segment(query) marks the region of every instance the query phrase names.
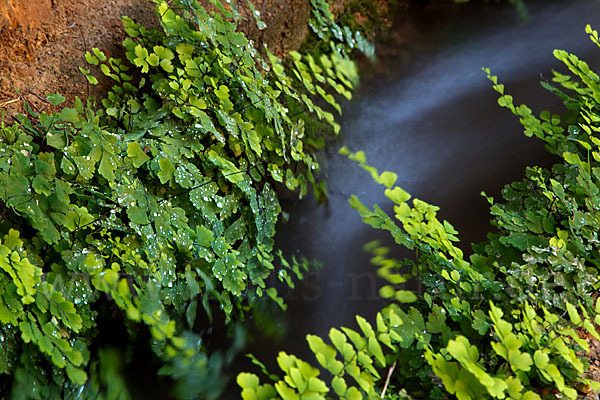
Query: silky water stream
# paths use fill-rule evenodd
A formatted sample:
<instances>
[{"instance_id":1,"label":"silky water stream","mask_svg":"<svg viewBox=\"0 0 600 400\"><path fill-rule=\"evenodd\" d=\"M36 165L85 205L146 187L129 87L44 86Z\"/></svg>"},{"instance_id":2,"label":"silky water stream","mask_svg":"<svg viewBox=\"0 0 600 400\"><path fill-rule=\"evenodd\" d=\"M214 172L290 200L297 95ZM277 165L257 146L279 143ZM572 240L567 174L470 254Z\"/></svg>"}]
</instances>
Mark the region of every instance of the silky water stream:
<instances>
[{"instance_id":1,"label":"silky water stream","mask_svg":"<svg viewBox=\"0 0 600 400\"><path fill-rule=\"evenodd\" d=\"M325 151L323 165L328 185L329 203L318 206L312 198L283 201L281 206L290 215L289 222L278 225L277 245L289 256L294 255L318 260L323 268L310 274L292 290L284 292L288 310L275 317L277 329L281 330L280 339L259 339L247 349L271 366L281 350L311 359L305 339L306 334L326 335L330 327L353 326L356 313L371 319L384 303L378 296L379 280L362 245L375 239L395 249L392 255L403 258L408 254L394 245L388 235L366 226L347 201L354 193L368 206L377 203L390 212L392 204L384 197L382 187L373 182L368 174L336 151L344 144L352 151L363 150L370 164L382 171L389 170L398 173L398 184L414 196L441 207L440 217L449 220L459 231L463 250L469 253L470 243L483 240L490 230L488 204L480 194L481 190L497 198L504 184L523 178L525 166L539 165L550 166L553 160L539 141L525 137L516 117L497 105L497 96L481 68L489 67L514 97L516 104L527 103L536 113L544 109L560 110L557 99L539 86L539 81L552 78L551 69L566 70L551 54L556 47L574 53L598 69L600 52L583 31L587 23L600 29L600 2L591 0L571 1L527 1L529 16L525 21L511 6L492 4L472 4L442 8L418 2L399 12L388 42L379 50L380 60L374 65L363 64L360 84L353 99L343 106L341 137Z\"/></svg>"}]
</instances>

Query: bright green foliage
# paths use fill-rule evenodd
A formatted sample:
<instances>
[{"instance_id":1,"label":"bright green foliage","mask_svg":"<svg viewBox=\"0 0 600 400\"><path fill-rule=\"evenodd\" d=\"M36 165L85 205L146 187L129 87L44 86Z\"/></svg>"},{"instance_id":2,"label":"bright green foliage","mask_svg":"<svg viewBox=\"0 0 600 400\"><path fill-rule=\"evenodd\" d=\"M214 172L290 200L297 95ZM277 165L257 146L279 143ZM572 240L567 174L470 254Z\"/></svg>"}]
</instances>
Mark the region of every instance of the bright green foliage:
<instances>
[{"instance_id":1,"label":"bright green foliage","mask_svg":"<svg viewBox=\"0 0 600 400\"><path fill-rule=\"evenodd\" d=\"M387 250L374 243L367 245L380 276L389 282L379 293L392 302L376 316L376 330L362 318L356 317L361 332L331 329L331 346L311 335L307 339L321 367L329 371L333 377L327 386L340 398L346 398L345 385L355 385L357 399L380 398L383 371L373 367L394 367L393 387L402 387L406 395L443 399L450 394L459 399L541 399L541 393L554 391L564 398L576 399L578 384L600 390L600 384L586 378L587 363L584 356L590 347L579 335L582 330L599 339L594 323L600 322L600 302L592 304L592 295L598 289L598 242L600 197L600 77L574 55L556 50L555 56L565 63L575 77L555 72L553 81L569 92L544 84L564 101L568 111L562 116L542 112L538 119L526 105L515 106L512 97L504 93L504 87L486 70L495 90L500 93L499 103L520 117L526 135L542 138L550 151L563 159L549 171L530 167L524 180L507 186L503 192L505 203L496 203L488 197L497 232L489 235L487 241L474 247L474 254L467 258L457 245L458 233L449 222L437 219L438 208L412 196L395 185L397 175L391 172L380 173L367 163L364 152L351 153L344 147L340 152L356 162L385 188L385 196L394 203L392 218L377 205L370 209L354 196L349 201L369 226L388 231L397 243L416 251L415 259L400 262L386 257ZM303 387L292 386L276 393L283 399L301 398ZM406 290L405 283L412 278L420 279L425 289L422 293ZM284 378L275 378L275 389L293 379L290 370L282 367ZM587 31L595 43L600 44L599 35L588 26ZM356 355L356 369L351 363Z\"/></svg>"},{"instance_id":2,"label":"bright green foliage","mask_svg":"<svg viewBox=\"0 0 600 400\"><path fill-rule=\"evenodd\" d=\"M550 172L537 168L528 169L526 180L506 187L503 192L507 204L493 204L491 210L495 217L494 224L501 228L500 233L494 236L491 242L477 248L478 252L498 260L506 267L507 281L514 290L513 294L523 301L535 294L537 300L549 307L564 308L565 300L576 305L579 301L589 310L592 306L589 294L597 286L596 277L600 262L596 248L598 219L597 215L600 193L597 184L600 169L595 165L600 159L597 123L600 119L596 113L600 96L598 89L598 76L582 61L575 56L562 51L555 51L555 56L566 64L580 82L565 74L554 72L553 81L572 93L564 93L547 83L543 85L561 97L567 108L567 112L563 117L544 112L537 119L525 105L514 106L511 96L503 94L503 85L497 85L495 76L490 76L495 88L501 95L499 102L521 118L527 135L535 135L545 141L549 150L563 158L565 162L555 165ZM594 40L594 32L588 25L587 30Z\"/></svg>"},{"instance_id":3,"label":"bright green foliage","mask_svg":"<svg viewBox=\"0 0 600 400\"><path fill-rule=\"evenodd\" d=\"M275 288L267 286L270 275L293 287L293 277L301 278L307 263L277 261L272 239L281 209L272 183L279 182L305 196L310 182L318 194L324 194L324 185L317 181L319 168L312 151L323 146L324 129L340 130L331 113L315 104L319 97L339 111L330 90L349 97L358 76L343 45L335 45L330 52L305 55L294 53L286 66L266 49L264 59L242 33L236 31L238 12L213 1L218 11L209 13L194 0L155 1L161 30L147 29L128 18L123 19L128 38L124 41L128 62L107 57L97 48L85 54L88 62L116 83L97 111L92 100L49 114L30 110L16 124L0 126L0 233L0 372L13 378L2 381L0 391L21 398L130 398L127 384L119 371L124 368L114 349L96 349L94 341L106 318L120 320L132 335L145 327L151 336L151 347L164 364L160 371L176 381L175 396L185 399L199 394L217 399L224 382L219 373L240 347L239 332L227 354L208 354L203 339L217 313L231 328L260 302L269 299L285 307ZM318 380L306 378L307 389L321 394L323 386ZM61 95L48 95L48 101L57 106L66 99ZM91 84L98 83L91 70L82 70ZM100 310L108 303L113 314L106 316Z\"/></svg>"},{"instance_id":4,"label":"bright green foliage","mask_svg":"<svg viewBox=\"0 0 600 400\"><path fill-rule=\"evenodd\" d=\"M376 329L361 317L357 317L360 333L349 328L331 329L329 336L331 345L324 342L321 338L311 335L307 336L307 340L321 367L330 373L327 384L319 377L320 373L318 369L292 355L281 352L278 357L278 364L285 376L273 384L259 385L259 379L255 375L245 373L238 376L237 383L243 388L242 399L269 398L273 397L261 397L258 391L269 391L270 396L276 395L285 400L305 398L318 399L325 399L330 391L342 399L362 399L363 395L373 398L378 397L373 384L380 378L376 368L386 364L382 348L383 343L392 348L390 334L394 335L393 331L384 321L384 317L379 313ZM393 314L391 318L399 318Z\"/></svg>"},{"instance_id":5,"label":"bright green foliage","mask_svg":"<svg viewBox=\"0 0 600 400\"><path fill-rule=\"evenodd\" d=\"M582 326L597 336L589 317L581 318L573 307L571 325L541 305L538 310L530 303L521 303L502 295L503 282L489 279L494 275L480 264L465 261L461 250L454 246L456 232L449 223L436 219L437 208L417 199L408 204L410 196L398 187L386 188L387 197L394 198L397 223L377 206L371 211L354 198L350 201L369 225L389 231L397 242L419 250L416 262L424 273L431 273L433 277L425 282L428 289L423 297L414 306L407 308L401 303L417 301L417 295L396 286L405 282L412 274L400 274L398 262L385 258L386 250L370 244L368 248L374 255L373 264L380 266L378 273L393 285L382 288L382 295L396 300L377 315L375 328L362 318L356 317L361 333L346 328L330 330L331 347L317 337L309 335L307 340L320 366L333 375L329 388L335 388L342 379L351 379L357 391L356 398L378 398L381 379L376 368L398 363L397 382L411 392L430 391L432 399L443 395L431 380L431 372L439 376L446 391L460 399L478 399L483 398L540 399L536 392L545 387L554 387L569 398L576 398L574 383L580 381L586 384L599 386L581 377L587 365L577 357L575 349L589 350L587 343L579 338L573 325ZM283 366L284 379L275 383L274 388L282 399L303 395L302 387L284 385L293 378ZM380 183L387 187L389 173L380 174L372 167L367 165L362 153L348 155L358 161ZM493 293L507 312L487 301ZM340 389L339 398L352 398Z\"/></svg>"}]
</instances>

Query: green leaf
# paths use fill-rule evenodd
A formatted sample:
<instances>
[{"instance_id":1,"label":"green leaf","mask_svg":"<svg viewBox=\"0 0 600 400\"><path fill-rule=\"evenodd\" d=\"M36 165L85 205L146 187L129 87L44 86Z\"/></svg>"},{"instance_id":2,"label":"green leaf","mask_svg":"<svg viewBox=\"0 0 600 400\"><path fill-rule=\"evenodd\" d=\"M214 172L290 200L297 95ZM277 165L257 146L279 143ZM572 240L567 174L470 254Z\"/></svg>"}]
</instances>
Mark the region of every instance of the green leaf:
<instances>
[{"instance_id":1,"label":"green leaf","mask_svg":"<svg viewBox=\"0 0 600 400\"><path fill-rule=\"evenodd\" d=\"M347 385L345 381L342 377L336 376L332 379L332 381L331 385L335 392L338 396L343 396L345 393L347 389Z\"/></svg>"},{"instance_id":2,"label":"green leaf","mask_svg":"<svg viewBox=\"0 0 600 400\"><path fill-rule=\"evenodd\" d=\"M578 311L577 310L573 305L567 302L566 306L570 319L573 324L577 325L581 324L582 321Z\"/></svg>"},{"instance_id":3,"label":"green leaf","mask_svg":"<svg viewBox=\"0 0 600 400\"><path fill-rule=\"evenodd\" d=\"M522 353L517 350L509 350L508 355L509 361L514 371L518 371L520 370L525 372L529 371L533 362L532 358L531 358L530 354L526 353Z\"/></svg>"},{"instance_id":4,"label":"green leaf","mask_svg":"<svg viewBox=\"0 0 600 400\"><path fill-rule=\"evenodd\" d=\"M51 357L52 361L53 364L60 368L64 368L66 364L66 360L64 359L62 354L58 348L54 348L52 351Z\"/></svg>"},{"instance_id":5,"label":"green leaf","mask_svg":"<svg viewBox=\"0 0 600 400\"><path fill-rule=\"evenodd\" d=\"M546 352L541 350L536 350L534 354L533 361L534 359L535 366L539 369L545 370L547 368L550 359Z\"/></svg>"},{"instance_id":6,"label":"green leaf","mask_svg":"<svg viewBox=\"0 0 600 400\"><path fill-rule=\"evenodd\" d=\"M154 66L158 66L160 62L160 59L156 54L152 53L146 59L149 65Z\"/></svg>"},{"instance_id":7,"label":"green leaf","mask_svg":"<svg viewBox=\"0 0 600 400\"><path fill-rule=\"evenodd\" d=\"M447 325L446 324L446 319L445 310L441 307L437 305L433 305L432 312L428 316L428 320L426 324L426 328L428 332L433 333L441 333Z\"/></svg>"},{"instance_id":8,"label":"green leaf","mask_svg":"<svg viewBox=\"0 0 600 400\"><path fill-rule=\"evenodd\" d=\"M51 93L46 95L47 98L53 106L56 106L63 103L66 99L63 95Z\"/></svg>"},{"instance_id":9,"label":"green leaf","mask_svg":"<svg viewBox=\"0 0 600 400\"><path fill-rule=\"evenodd\" d=\"M592 323L589 319L585 319L583 325L584 327L595 339L600 341L600 336Z\"/></svg>"},{"instance_id":10,"label":"green leaf","mask_svg":"<svg viewBox=\"0 0 600 400\"><path fill-rule=\"evenodd\" d=\"M247 388L256 390L258 387L259 383L259 379L256 375L249 373L240 373L237 377L236 381L239 386L243 388Z\"/></svg>"},{"instance_id":11,"label":"green leaf","mask_svg":"<svg viewBox=\"0 0 600 400\"><path fill-rule=\"evenodd\" d=\"M379 180L380 182L388 188L392 188L396 181L398 177L396 173L385 171L380 175Z\"/></svg>"},{"instance_id":12,"label":"green leaf","mask_svg":"<svg viewBox=\"0 0 600 400\"><path fill-rule=\"evenodd\" d=\"M63 108L61 112L60 113L60 119L64 121L75 123L79 122L79 115L76 109L74 108Z\"/></svg>"},{"instance_id":13,"label":"green leaf","mask_svg":"<svg viewBox=\"0 0 600 400\"><path fill-rule=\"evenodd\" d=\"M99 82L95 76L91 75L86 75L86 77L90 84L94 85L98 85Z\"/></svg>"},{"instance_id":14,"label":"green leaf","mask_svg":"<svg viewBox=\"0 0 600 400\"><path fill-rule=\"evenodd\" d=\"M307 386L307 390L322 393L326 393L330 390L329 389L325 383L321 380L314 376L312 376L308 378Z\"/></svg>"},{"instance_id":15,"label":"green leaf","mask_svg":"<svg viewBox=\"0 0 600 400\"><path fill-rule=\"evenodd\" d=\"M83 370L73 366L72 364L68 363L67 362L66 369L67 375L70 380L74 383L78 385L84 385L87 380L87 374Z\"/></svg>"},{"instance_id":16,"label":"green leaf","mask_svg":"<svg viewBox=\"0 0 600 400\"><path fill-rule=\"evenodd\" d=\"M66 143L66 139L64 135L57 133L48 132L46 135L46 140L49 146L53 147L57 149L61 149L65 147Z\"/></svg>"},{"instance_id":17,"label":"green leaf","mask_svg":"<svg viewBox=\"0 0 600 400\"><path fill-rule=\"evenodd\" d=\"M484 312L479 309L474 311L473 315L473 319L472 326L480 335L484 335L488 330L490 326L488 319Z\"/></svg>"},{"instance_id":18,"label":"green leaf","mask_svg":"<svg viewBox=\"0 0 600 400\"><path fill-rule=\"evenodd\" d=\"M92 50L95 56L101 61L106 61L107 59L104 53L97 48L93 47Z\"/></svg>"},{"instance_id":19,"label":"green leaf","mask_svg":"<svg viewBox=\"0 0 600 400\"><path fill-rule=\"evenodd\" d=\"M114 181L115 177L114 171L115 171L117 167L115 162L112 159L111 155L105 151L103 153L101 161L99 166L98 171L106 180L110 182Z\"/></svg>"},{"instance_id":20,"label":"green leaf","mask_svg":"<svg viewBox=\"0 0 600 400\"><path fill-rule=\"evenodd\" d=\"M20 322L19 324L19 328L21 332L21 337L24 342L27 343L31 342L35 337L33 333L31 328L31 324L28 322Z\"/></svg>"},{"instance_id":21,"label":"green leaf","mask_svg":"<svg viewBox=\"0 0 600 400\"><path fill-rule=\"evenodd\" d=\"M66 353L68 360L75 366L80 366L83 362L83 357L81 352L79 351L70 351Z\"/></svg>"},{"instance_id":22,"label":"green leaf","mask_svg":"<svg viewBox=\"0 0 600 400\"><path fill-rule=\"evenodd\" d=\"M174 71L174 68L170 60L168 59L162 59L159 64L166 72L170 73Z\"/></svg>"},{"instance_id":23,"label":"green leaf","mask_svg":"<svg viewBox=\"0 0 600 400\"><path fill-rule=\"evenodd\" d=\"M149 223L147 213L145 208L135 206L133 207L128 207L127 210L127 214L129 218L132 223L141 225L145 225Z\"/></svg>"},{"instance_id":24,"label":"green leaf","mask_svg":"<svg viewBox=\"0 0 600 400\"><path fill-rule=\"evenodd\" d=\"M32 183L32 186L36 193L41 194L48 196L52 193L53 189L53 185L49 179L45 176L41 175L37 175L34 179Z\"/></svg>"},{"instance_id":25,"label":"green leaf","mask_svg":"<svg viewBox=\"0 0 600 400\"><path fill-rule=\"evenodd\" d=\"M92 65L97 65L99 64L99 60L93 55L88 51L86 51L85 56L87 62Z\"/></svg>"},{"instance_id":26,"label":"green leaf","mask_svg":"<svg viewBox=\"0 0 600 400\"><path fill-rule=\"evenodd\" d=\"M357 322L364 334L366 338L375 338L375 333L372 327L368 321L360 316L356 315L358 316L355 317Z\"/></svg>"},{"instance_id":27,"label":"green leaf","mask_svg":"<svg viewBox=\"0 0 600 400\"><path fill-rule=\"evenodd\" d=\"M213 239L213 232L205 227L201 225L199 225L196 232L197 236L197 242L200 246L209 247L210 247Z\"/></svg>"},{"instance_id":28,"label":"green leaf","mask_svg":"<svg viewBox=\"0 0 600 400\"><path fill-rule=\"evenodd\" d=\"M378 341L373 337L371 337L368 341L368 350L371 354L375 356L376 359L379 363L382 368L386 365L385 360L381 347Z\"/></svg>"},{"instance_id":29,"label":"green leaf","mask_svg":"<svg viewBox=\"0 0 600 400\"><path fill-rule=\"evenodd\" d=\"M527 391L523 396L521 399L522 400L541 400L541 397L537 394L533 392L529 391Z\"/></svg>"},{"instance_id":30,"label":"green leaf","mask_svg":"<svg viewBox=\"0 0 600 400\"><path fill-rule=\"evenodd\" d=\"M171 60L175 57L173 52L169 49L162 46L153 46L153 51L162 59Z\"/></svg>"},{"instance_id":31,"label":"green leaf","mask_svg":"<svg viewBox=\"0 0 600 400\"><path fill-rule=\"evenodd\" d=\"M81 176L86 180L90 180L94 177L95 167L96 162L88 156L75 156L73 158Z\"/></svg>"},{"instance_id":32,"label":"green leaf","mask_svg":"<svg viewBox=\"0 0 600 400\"><path fill-rule=\"evenodd\" d=\"M138 142L129 142L127 149L127 155L132 159L134 168L138 168L151 158L144 153Z\"/></svg>"},{"instance_id":33,"label":"green leaf","mask_svg":"<svg viewBox=\"0 0 600 400\"><path fill-rule=\"evenodd\" d=\"M161 183L164 184L173 179L173 173L175 172L175 168L171 162L171 161L165 158L159 160L159 165L160 169L158 173L158 176Z\"/></svg>"},{"instance_id":34,"label":"green leaf","mask_svg":"<svg viewBox=\"0 0 600 400\"><path fill-rule=\"evenodd\" d=\"M147 49L143 47L142 46L141 44L137 44L137 45L134 50L136 56L137 56L133 61L134 65L141 67L141 72L146 74L149 70L149 66L146 60L149 54Z\"/></svg>"},{"instance_id":35,"label":"green leaf","mask_svg":"<svg viewBox=\"0 0 600 400\"><path fill-rule=\"evenodd\" d=\"M248 42L244 34L239 32L228 31L226 35L230 42L235 46L242 47L247 46Z\"/></svg>"},{"instance_id":36,"label":"green leaf","mask_svg":"<svg viewBox=\"0 0 600 400\"><path fill-rule=\"evenodd\" d=\"M402 303L411 303L417 301L418 299L417 295L412 291L404 290L399 290L395 292L394 298L398 301Z\"/></svg>"},{"instance_id":37,"label":"green leaf","mask_svg":"<svg viewBox=\"0 0 600 400\"><path fill-rule=\"evenodd\" d=\"M139 58L144 58L148 57L148 50L141 45L142 44L137 44L137 45L134 50L135 51L135 55Z\"/></svg>"},{"instance_id":38,"label":"green leaf","mask_svg":"<svg viewBox=\"0 0 600 400\"><path fill-rule=\"evenodd\" d=\"M508 395L512 398L520 398L523 388L523 386L521 382L517 377L510 376L506 379Z\"/></svg>"},{"instance_id":39,"label":"green leaf","mask_svg":"<svg viewBox=\"0 0 600 400\"><path fill-rule=\"evenodd\" d=\"M218 90L215 90L215 94L221 99L228 99L229 97L229 89L227 86L223 85L221 85Z\"/></svg>"},{"instance_id":40,"label":"green leaf","mask_svg":"<svg viewBox=\"0 0 600 400\"><path fill-rule=\"evenodd\" d=\"M352 386L347 391L344 398L347 400L362 400L363 398L362 394L360 392L356 387Z\"/></svg>"},{"instance_id":41,"label":"green leaf","mask_svg":"<svg viewBox=\"0 0 600 400\"><path fill-rule=\"evenodd\" d=\"M176 46L176 50L183 63L183 60L191 58L193 54L194 48L192 44L188 43L180 43Z\"/></svg>"},{"instance_id":42,"label":"green leaf","mask_svg":"<svg viewBox=\"0 0 600 400\"><path fill-rule=\"evenodd\" d=\"M394 187L393 189L386 189L385 192L385 196L387 197L394 202L394 203L399 204L403 203L410 199L411 196L405 191L402 189L398 187Z\"/></svg>"}]
</instances>

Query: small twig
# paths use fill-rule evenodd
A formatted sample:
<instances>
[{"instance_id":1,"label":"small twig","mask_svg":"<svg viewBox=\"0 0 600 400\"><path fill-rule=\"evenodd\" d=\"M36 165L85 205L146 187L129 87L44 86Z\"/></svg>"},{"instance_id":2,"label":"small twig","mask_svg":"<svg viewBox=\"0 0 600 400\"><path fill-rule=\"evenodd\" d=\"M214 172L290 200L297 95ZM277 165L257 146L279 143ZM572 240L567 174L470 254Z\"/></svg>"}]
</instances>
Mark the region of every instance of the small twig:
<instances>
[{"instance_id":1,"label":"small twig","mask_svg":"<svg viewBox=\"0 0 600 400\"><path fill-rule=\"evenodd\" d=\"M87 44L85 36L83 33L83 31L80 25L76 25L80 33L80 35L82 39L84 47L84 51L83 49L84 54L88 51L87 48ZM90 90L89 81L86 76L86 86L87 96L89 99L90 95Z\"/></svg>"},{"instance_id":2,"label":"small twig","mask_svg":"<svg viewBox=\"0 0 600 400\"><path fill-rule=\"evenodd\" d=\"M34 104L33 103L28 101L26 97L21 93L19 93L20 98L23 100L24 104L32 109L37 113L39 114L40 113L40 109Z\"/></svg>"},{"instance_id":3,"label":"small twig","mask_svg":"<svg viewBox=\"0 0 600 400\"><path fill-rule=\"evenodd\" d=\"M383 390L380 397L381 398L383 399L385 395L391 376L397 364L397 362L396 360L390 368L387 375Z\"/></svg>"},{"instance_id":4,"label":"small twig","mask_svg":"<svg viewBox=\"0 0 600 400\"><path fill-rule=\"evenodd\" d=\"M19 101L20 99L21 98L17 98L10 100L0 103L0 108L4 107L10 104L12 104Z\"/></svg>"},{"instance_id":5,"label":"small twig","mask_svg":"<svg viewBox=\"0 0 600 400\"><path fill-rule=\"evenodd\" d=\"M27 90L27 93L32 95L44 103L48 104L52 106L52 103L47 99L41 96L30 90ZM39 108L38 110L36 106L36 111L37 111L39 114L40 110ZM45 110L45 106L40 109L43 111ZM35 107L33 104L34 103L28 103L31 105Z\"/></svg>"},{"instance_id":6,"label":"small twig","mask_svg":"<svg viewBox=\"0 0 600 400\"><path fill-rule=\"evenodd\" d=\"M27 93L34 95L37 98L43 102L51 105L53 104L47 99L43 97L42 97L34 92L30 90L27 90Z\"/></svg>"}]
</instances>

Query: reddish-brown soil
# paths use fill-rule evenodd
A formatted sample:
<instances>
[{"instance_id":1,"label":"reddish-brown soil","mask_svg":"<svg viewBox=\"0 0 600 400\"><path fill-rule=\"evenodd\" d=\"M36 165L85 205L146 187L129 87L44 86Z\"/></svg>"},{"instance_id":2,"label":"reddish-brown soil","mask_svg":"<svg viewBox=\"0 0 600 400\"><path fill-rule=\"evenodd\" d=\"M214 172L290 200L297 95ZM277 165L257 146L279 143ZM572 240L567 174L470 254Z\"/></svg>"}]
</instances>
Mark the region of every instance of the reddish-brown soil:
<instances>
[{"instance_id":1,"label":"reddish-brown soil","mask_svg":"<svg viewBox=\"0 0 600 400\"><path fill-rule=\"evenodd\" d=\"M151 24L153 20L153 6L146 0L65 0L9 0L6 4L0 7L0 104L11 113L19 109L22 102L15 90L19 90L30 101L38 101L33 94L61 93L71 101L77 95L85 97L88 91L85 79L78 69L79 66L86 66L84 52L96 46L110 55L118 54L124 33L120 19L122 15L127 15L144 24Z\"/></svg>"}]
</instances>

